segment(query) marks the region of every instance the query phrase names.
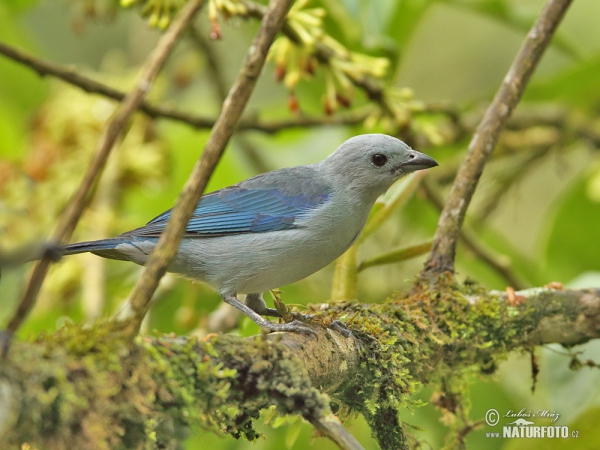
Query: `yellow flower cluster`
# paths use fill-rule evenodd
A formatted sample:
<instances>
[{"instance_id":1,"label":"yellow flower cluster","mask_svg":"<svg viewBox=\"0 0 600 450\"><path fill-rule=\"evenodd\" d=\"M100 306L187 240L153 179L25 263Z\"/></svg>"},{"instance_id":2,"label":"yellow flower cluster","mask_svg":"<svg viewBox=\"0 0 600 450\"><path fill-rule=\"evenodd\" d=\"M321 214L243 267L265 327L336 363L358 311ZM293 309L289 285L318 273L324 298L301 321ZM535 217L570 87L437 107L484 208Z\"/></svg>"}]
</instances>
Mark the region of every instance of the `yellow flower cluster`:
<instances>
[{"instance_id":1,"label":"yellow flower cluster","mask_svg":"<svg viewBox=\"0 0 600 450\"><path fill-rule=\"evenodd\" d=\"M301 79L311 79L317 67L322 67L325 72L325 78L326 88L323 102L326 113L331 114L341 106L348 107L352 102L356 82L365 77L381 79L386 75L390 61L386 58L374 57L348 50L344 45L325 33L323 26L323 20L326 14L324 8L306 8L310 0L302 0L295 3L288 15L286 24L295 35L294 41L287 36L280 36L273 45L268 57L275 62L277 78L292 92ZM326 53L327 59L317 58L317 46L321 54Z\"/></svg>"}]
</instances>

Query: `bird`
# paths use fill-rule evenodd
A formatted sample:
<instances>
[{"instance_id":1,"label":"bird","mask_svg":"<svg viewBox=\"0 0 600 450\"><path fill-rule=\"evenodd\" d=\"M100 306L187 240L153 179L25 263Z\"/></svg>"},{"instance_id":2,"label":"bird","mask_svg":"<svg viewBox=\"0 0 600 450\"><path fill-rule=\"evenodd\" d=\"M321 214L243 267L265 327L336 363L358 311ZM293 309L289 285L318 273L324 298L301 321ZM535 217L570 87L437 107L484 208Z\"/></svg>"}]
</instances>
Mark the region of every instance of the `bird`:
<instances>
[{"instance_id":1,"label":"bird","mask_svg":"<svg viewBox=\"0 0 600 450\"><path fill-rule=\"evenodd\" d=\"M314 164L284 168L264 173L202 196L188 223L177 253L167 271L206 283L217 291L225 302L238 309L261 327L271 332L292 332L305 333L312 331L298 320L286 323L273 323L262 316L280 316L276 309L268 308L262 293L303 279L328 265L344 253L357 239L377 198L383 194L400 178L412 172L438 166L437 162L429 156L413 149L397 138L382 134L363 134L348 139L326 158ZM131 261L140 265L145 265L173 211L169 209L141 227L112 238L69 244L59 248L60 255L67 255L88 252L110 259ZM247 294L243 303L237 298L237 294Z\"/></svg>"}]
</instances>

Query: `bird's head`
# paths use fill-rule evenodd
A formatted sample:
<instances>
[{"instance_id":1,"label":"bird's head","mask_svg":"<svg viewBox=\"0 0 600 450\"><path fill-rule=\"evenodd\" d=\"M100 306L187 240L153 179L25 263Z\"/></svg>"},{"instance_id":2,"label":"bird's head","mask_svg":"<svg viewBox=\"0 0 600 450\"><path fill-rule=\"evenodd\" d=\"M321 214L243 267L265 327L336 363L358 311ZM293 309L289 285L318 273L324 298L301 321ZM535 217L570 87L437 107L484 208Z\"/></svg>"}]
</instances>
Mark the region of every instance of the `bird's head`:
<instances>
[{"instance_id":1,"label":"bird's head","mask_svg":"<svg viewBox=\"0 0 600 450\"><path fill-rule=\"evenodd\" d=\"M397 180L408 173L437 166L438 164L433 158L412 149L402 141L391 136L380 134L365 134L350 138L341 145L336 151L323 161L325 168L337 182L374 198L384 193Z\"/></svg>"}]
</instances>

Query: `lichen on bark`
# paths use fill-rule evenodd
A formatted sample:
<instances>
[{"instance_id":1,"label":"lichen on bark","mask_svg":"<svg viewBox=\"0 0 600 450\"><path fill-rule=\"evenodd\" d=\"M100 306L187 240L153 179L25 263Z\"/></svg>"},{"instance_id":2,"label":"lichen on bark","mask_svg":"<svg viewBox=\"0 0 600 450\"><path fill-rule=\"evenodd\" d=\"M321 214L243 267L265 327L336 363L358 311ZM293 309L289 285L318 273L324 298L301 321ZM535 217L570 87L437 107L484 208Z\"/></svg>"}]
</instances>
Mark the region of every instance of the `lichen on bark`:
<instances>
[{"instance_id":1,"label":"lichen on bark","mask_svg":"<svg viewBox=\"0 0 600 450\"><path fill-rule=\"evenodd\" d=\"M27 443L35 448L56 449L71 446L78 448L175 448L185 439L189 425L199 426L213 432L254 440L260 436L252 424L263 408L275 404L280 414L300 414L308 419L329 413L328 397L312 387L306 371L291 356L291 352L285 346L262 338L242 339L225 335L201 340L171 336L139 337L133 344L112 322L100 321L91 326L67 325L56 333L42 335L35 342L15 344L10 359L0 363L0 378L5 399L2 413L5 417L2 442L13 447Z\"/></svg>"}]
</instances>

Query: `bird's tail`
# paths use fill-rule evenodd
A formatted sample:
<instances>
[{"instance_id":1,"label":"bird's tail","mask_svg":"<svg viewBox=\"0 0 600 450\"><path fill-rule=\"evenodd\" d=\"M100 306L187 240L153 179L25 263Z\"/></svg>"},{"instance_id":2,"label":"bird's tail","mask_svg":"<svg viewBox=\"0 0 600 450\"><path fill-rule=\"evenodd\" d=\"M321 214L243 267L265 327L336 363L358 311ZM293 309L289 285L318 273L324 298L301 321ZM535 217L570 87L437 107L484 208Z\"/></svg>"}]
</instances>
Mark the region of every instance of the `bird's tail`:
<instances>
[{"instance_id":1,"label":"bird's tail","mask_svg":"<svg viewBox=\"0 0 600 450\"><path fill-rule=\"evenodd\" d=\"M120 260L128 260L117 248L118 245L124 243L125 239L116 237L118 238L103 239L101 240L76 243L63 246L59 248L60 255L68 255L89 252L106 258Z\"/></svg>"},{"instance_id":2,"label":"bird's tail","mask_svg":"<svg viewBox=\"0 0 600 450\"><path fill-rule=\"evenodd\" d=\"M61 259L62 256L81 253L90 252L106 258L120 260L131 260L116 248L121 244L127 242L127 239L118 237L114 238L78 243L63 246L52 243L38 243L29 245L14 251L7 252L0 249L0 274L6 268L18 267L26 263L46 258L56 262Z\"/></svg>"}]
</instances>

